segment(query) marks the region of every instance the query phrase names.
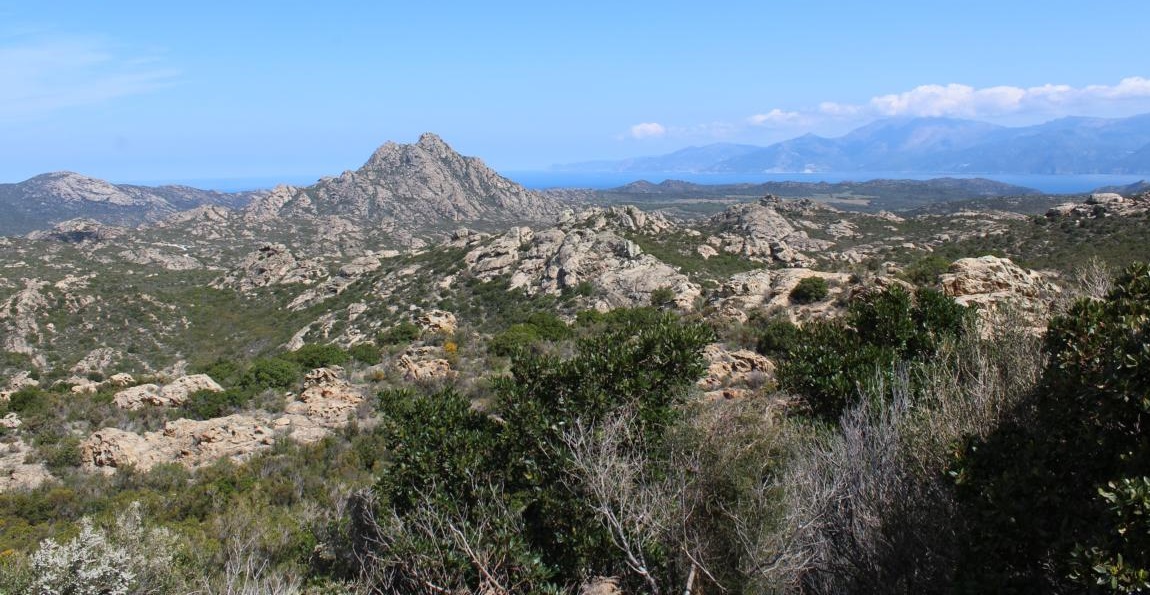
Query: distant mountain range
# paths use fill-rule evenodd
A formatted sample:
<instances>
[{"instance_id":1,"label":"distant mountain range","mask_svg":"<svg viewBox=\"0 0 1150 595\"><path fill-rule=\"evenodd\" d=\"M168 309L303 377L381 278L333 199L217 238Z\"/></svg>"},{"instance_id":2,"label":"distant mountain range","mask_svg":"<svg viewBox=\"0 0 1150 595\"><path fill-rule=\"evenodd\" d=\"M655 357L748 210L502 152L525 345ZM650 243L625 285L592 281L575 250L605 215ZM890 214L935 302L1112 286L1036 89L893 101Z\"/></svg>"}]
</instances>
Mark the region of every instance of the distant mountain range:
<instances>
[{"instance_id":1,"label":"distant mountain range","mask_svg":"<svg viewBox=\"0 0 1150 595\"><path fill-rule=\"evenodd\" d=\"M376 232L404 238L424 232L452 230L464 224L477 229L524 221L550 221L564 209L557 200L529 190L489 169L479 158L461 156L436 135L427 132L414 144L385 143L360 169L321 179L308 187L282 185L270 190L230 193L203 190L182 186L148 186L120 185L70 172L46 173L15 184L0 184L0 236L24 234L76 219L85 219L108 225L127 227L164 221L181 212L208 206L228 207L211 212L216 220L235 218L249 223L288 226L311 223L316 229L364 225Z\"/></svg>"},{"instance_id":2,"label":"distant mountain range","mask_svg":"<svg viewBox=\"0 0 1150 595\"><path fill-rule=\"evenodd\" d=\"M255 193L248 192L225 193L182 186L157 186L119 185L71 172L53 172L39 175L19 183L0 184L0 235L22 234L73 218L88 218L115 225L128 226L161 219L177 212L203 205L217 205L236 208L246 205Z\"/></svg>"},{"instance_id":3,"label":"distant mountain range","mask_svg":"<svg viewBox=\"0 0 1150 595\"><path fill-rule=\"evenodd\" d=\"M897 118L876 121L835 139L810 134L764 147L732 144L715 144L684 149L670 154L613 161L597 161L554 166L562 171L600 171L650 173L717 173L882 172L982 174L1150 174L1150 113L1121 119L1070 117L1028 127L1005 127L976 121L944 118Z\"/></svg>"}]
</instances>

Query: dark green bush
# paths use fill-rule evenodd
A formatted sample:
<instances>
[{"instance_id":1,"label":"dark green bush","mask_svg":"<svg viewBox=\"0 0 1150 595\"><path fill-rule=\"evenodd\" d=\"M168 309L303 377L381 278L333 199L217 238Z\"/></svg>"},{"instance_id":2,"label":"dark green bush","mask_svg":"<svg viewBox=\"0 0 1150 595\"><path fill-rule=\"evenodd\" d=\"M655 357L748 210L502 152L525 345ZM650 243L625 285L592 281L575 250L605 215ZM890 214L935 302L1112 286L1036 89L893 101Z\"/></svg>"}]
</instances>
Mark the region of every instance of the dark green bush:
<instances>
[{"instance_id":1,"label":"dark green bush","mask_svg":"<svg viewBox=\"0 0 1150 595\"><path fill-rule=\"evenodd\" d=\"M821 277L806 277L800 281L792 290L789 295L790 300L796 304L810 304L821 300L827 297L829 290L827 281Z\"/></svg>"},{"instance_id":2,"label":"dark green bush","mask_svg":"<svg viewBox=\"0 0 1150 595\"><path fill-rule=\"evenodd\" d=\"M665 287L660 287L651 292L649 301L651 306L656 307L666 307L674 304L675 294L672 288L664 286Z\"/></svg>"},{"instance_id":3,"label":"dark green bush","mask_svg":"<svg viewBox=\"0 0 1150 595\"><path fill-rule=\"evenodd\" d=\"M360 343L352 346L348 350L348 355L353 359L367 365L374 365L380 363L382 355L381 351L374 343Z\"/></svg>"},{"instance_id":4,"label":"dark green bush","mask_svg":"<svg viewBox=\"0 0 1150 595\"><path fill-rule=\"evenodd\" d=\"M293 362L277 358L262 358L254 361L251 366L245 373L240 382L240 387L246 389L254 391L270 388L277 389L289 389L302 378L302 371L299 365Z\"/></svg>"},{"instance_id":5,"label":"dark green bush","mask_svg":"<svg viewBox=\"0 0 1150 595\"><path fill-rule=\"evenodd\" d=\"M704 371L700 350L713 337L705 326L683 323L674 316L649 309L642 313L605 315L595 333L579 341L576 354L568 360L521 350L514 358L511 377L495 380L493 416L475 411L466 398L450 390L427 396L392 391L381 394L380 407L387 421L382 428L390 457L375 488L385 515L405 516L432 509L436 518L482 519L488 527L478 538L502 559L512 560L514 579L534 588L575 583L588 572L617 576L624 569L606 531L581 493L571 486L563 431L576 421L591 424L623 409L635 411L635 439L657 460L667 431L689 387ZM419 587L404 569L409 559L432 560L446 566L472 588L481 580L452 537L440 542L390 538L393 549L379 553L395 559L396 584ZM660 563L675 552L651 551L651 558Z\"/></svg>"},{"instance_id":6,"label":"dark green bush","mask_svg":"<svg viewBox=\"0 0 1150 595\"><path fill-rule=\"evenodd\" d=\"M816 416L835 421L845 408L856 401L860 394L876 394L875 387L888 384L898 366L924 361L935 354L944 342L956 339L966 333L972 322L972 314L969 309L955 303L953 299L929 289L919 289L913 297L902 287L894 287L887 291L872 293L851 303L845 321L812 322L804 326L796 337L790 337L793 347L786 353L776 353L782 360L778 373L781 387L806 396L808 404Z\"/></svg>"},{"instance_id":7,"label":"dark green bush","mask_svg":"<svg viewBox=\"0 0 1150 595\"><path fill-rule=\"evenodd\" d=\"M281 358L296 363L305 370L309 370L334 365L343 365L350 357L347 352L335 345L322 345L312 344L305 345L297 350L284 354Z\"/></svg>"},{"instance_id":8,"label":"dark green bush","mask_svg":"<svg viewBox=\"0 0 1150 595\"><path fill-rule=\"evenodd\" d=\"M421 331L420 327L409 321L403 321L381 333L378 338L379 343L386 345L397 345L410 343L416 340L420 337Z\"/></svg>"},{"instance_id":9,"label":"dark green bush","mask_svg":"<svg viewBox=\"0 0 1150 595\"><path fill-rule=\"evenodd\" d=\"M758 352L768 357L784 357L798 347L803 335L801 329L786 318L770 318L761 324L761 328L756 331L757 338L755 347Z\"/></svg>"},{"instance_id":10,"label":"dark green bush","mask_svg":"<svg viewBox=\"0 0 1150 595\"><path fill-rule=\"evenodd\" d=\"M903 270L902 277L918 286L933 286L939 283L940 276L947 272L951 261L944 257L932 254L924 257L914 262Z\"/></svg>"},{"instance_id":11,"label":"dark green bush","mask_svg":"<svg viewBox=\"0 0 1150 595\"><path fill-rule=\"evenodd\" d=\"M504 331L492 337L488 344L488 352L495 355L504 356L510 356L538 341L542 338L537 328L533 324L522 323L513 325Z\"/></svg>"},{"instance_id":12,"label":"dark green bush","mask_svg":"<svg viewBox=\"0 0 1150 595\"><path fill-rule=\"evenodd\" d=\"M233 359L220 358L211 363L193 368L198 372L206 374L223 386L231 386L239 383L243 377L244 371L242 366Z\"/></svg>"},{"instance_id":13,"label":"dark green bush","mask_svg":"<svg viewBox=\"0 0 1150 595\"><path fill-rule=\"evenodd\" d=\"M984 440L972 441L960 452L955 471L964 515L970 526L964 545L958 580L968 591L999 592L1032 589L1036 584L1049 586L1043 590L1068 592L1092 589L1114 592L1145 592L1150 586L1150 526L1144 477L1150 477L1150 443L1146 429L1150 417L1150 270L1145 264L1135 264L1119 276L1105 301L1083 299L1050 323L1044 347L1049 359L1041 384L998 430ZM1066 584L1069 576L1078 584Z\"/></svg>"},{"instance_id":14,"label":"dark green bush","mask_svg":"<svg viewBox=\"0 0 1150 595\"><path fill-rule=\"evenodd\" d=\"M44 390L37 387L26 387L17 391L10 396L7 406L9 411L16 412L25 415L29 415L41 413L48 408L49 402L49 395Z\"/></svg>"},{"instance_id":15,"label":"dark green bush","mask_svg":"<svg viewBox=\"0 0 1150 595\"><path fill-rule=\"evenodd\" d=\"M231 388L221 392L206 390L197 391L190 394L183 407L189 418L202 420L225 416L240 410L252 400L252 391L238 388Z\"/></svg>"}]
</instances>

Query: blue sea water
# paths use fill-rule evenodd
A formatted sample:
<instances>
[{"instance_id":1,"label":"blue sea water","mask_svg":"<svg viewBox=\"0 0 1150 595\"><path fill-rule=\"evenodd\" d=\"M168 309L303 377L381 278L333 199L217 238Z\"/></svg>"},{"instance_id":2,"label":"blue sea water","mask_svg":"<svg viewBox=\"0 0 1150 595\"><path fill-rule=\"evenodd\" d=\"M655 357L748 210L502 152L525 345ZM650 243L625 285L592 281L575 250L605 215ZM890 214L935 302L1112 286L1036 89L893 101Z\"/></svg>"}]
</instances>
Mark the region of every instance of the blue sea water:
<instances>
[{"instance_id":1,"label":"blue sea water","mask_svg":"<svg viewBox=\"0 0 1150 595\"><path fill-rule=\"evenodd\" d=\"M755 183L783 181L820 182L866 181L877 179L902 179L923 180L946 177L959 178L984 178L1034 189L1051 194L1072 194L1089 192L1099 187L1131 184L1147 177L1136 175L1027 175L995 174L971 175L939 173L935 174L924 174L900 172L845 172L741 174L679 173L647 173L534 171L506 171L501 174L531 189L564 188L582 188L603 189L616 187L641 180L657 183L670 179L704 184ZM306 186L317 182L317 177L295 175L278 178L239 178L166 181L161 183L178 183L199 188L229 192L271 188L279 184Z\"/></svg>"}]
</instances>

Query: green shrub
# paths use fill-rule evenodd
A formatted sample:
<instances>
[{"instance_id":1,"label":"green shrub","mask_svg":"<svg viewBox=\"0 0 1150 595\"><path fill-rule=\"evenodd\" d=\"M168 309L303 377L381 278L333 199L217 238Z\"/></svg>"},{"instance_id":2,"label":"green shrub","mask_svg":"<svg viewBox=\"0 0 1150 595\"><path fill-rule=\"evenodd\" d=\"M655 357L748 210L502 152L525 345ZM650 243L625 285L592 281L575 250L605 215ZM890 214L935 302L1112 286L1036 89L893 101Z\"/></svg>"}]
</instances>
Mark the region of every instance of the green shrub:
<instances>
[{"instance_id":1,"label":"green shrub","mask_svg":"<svg viewBox=\"0 0 1150 595\"><path fill-rule=\"evenodd\" d=\"M57 475L65 469L73 469L79 467L82 461L82 456L79 439L70 435L51 445L42 447L41 452L46 467Z\"/></svg>"},{"instance_id":2,"label":"green shrub","mask_svg":"<svg viewBox=\"0 0 1150 595\"><path fill-rule=\"evenodd\" d=\"M224 391L201 390L190 394L183 407L189 418L202 420L225 416L242 409L252 400L252 391L235 388L231 388Z\"/></svg>"},{"instance_id":3,"label":"green shrub","mask_svg":"<svg viewBox=\"0 0 1150 595\"><path fill-rule=\"evenodd\" d=\"M49 395L42 388L34 387L26 387L17 391L11 395L7 404L8 410L14 412L26 415L38 414L47 409L49 404Z\"/></svg>"},{"instance_id":4,"label":"green shrub","mask_svg":"<svg viewBox=\"0 0 1150 595\"><path fill-rule=\"evenodd\" d=\"M492 337L488 344L488 353L500 356L510 356L517 352L522 350L541 339L538 329L533 324L522 323L513 325L504 331Z\"/></svg>"},{"instance_id":5,"label":"green shrub","mask_svg":"<svg viewBox=\"0 0 1150 595\"><path fill-rule=\"evenodd\" d=\"M1150 476L1150 445L1145 431L1150 415L1150 267L1136 263L1120 274L1104 300L1082 299L1050 323L1044 345L1049 359L1040 385L997 431L959 451L955 472L964 513L971 526L964 543L960 582L964 589L1001 592L1041 584L1062 592L1096 589L1112 592L1143 592L1150 587L1150 520L1147 516L1145 478ZM1070 576L1079 584L1065 584Z\"/></svg>"},{"instance_id":6,"label":"green shrub","mask_svg":"<svg viewBox=\"0 0 1150 595\"><path fill-rule=\"evenodd\" d=\"M302 378L302 371L299 365L293 362L277 358L265 358L254 361L240 381L240 387L251 391L255 391L269 388L278 389L285 389L290 388Z\"/></svg>"},{"instance_id":7,"label":"green shrub","mask_svg":"<svg viewBox=\"0 0 1150 595\"><path fill-rule=\"evenodd\" d=\"M778 357L785 356L798 347L803 336L800 328L785 318L770 318L765 321L756 333L757 337L755 347L758 352L769 357Z\"/></svg>"},{"instance_id":8,"label":"green shrub","mask_svg":"<svg viewBox=\"0 0 1150 595\"><path fill-rule=\"evenodd\" d=\"M649 302L652 307L665 307L674 305L675 294L672 288L664 286L658 288L651 292Z\"/></svg>"},{"instance_id":9,"label":"green shrub","mask_svg":"<svg viewBox=\"0 0 1150 595\"><path fill-rule=\"evenodd\" d=\"M348 353L337 346L328 344L324 345L311 344L305 345L297 350L284 354L282 358L296 363L305 370L310 370L333 365L343 365L350 357Z\"/></svg>"},{"instance_id":10,"label":"green shrub","mask_svg":"<svg viewBox=\"0 0 1150 595\"><path fill-rule=\"evenodd\" d=\"M359 343L348 348L348 355L353 359L367 365L374 365L380 363L382 355L381 350L374 343Z\"/></svg>"},{"instance_id":11,"label":"green shrub","mask_svg":"<svg viewBox=\"0 0 1150 595\"><path fill-rule=\"evenodd\" d=\"M534 327L540 338L547 340L556 341L565 339L571 336L572 332L565 322L553 313L549 312L535 312L528 316L526 323Z\"/></svg>"},{"instance_id":12,"label":"green shrub","mask_svg":"<svg viewBox=\"0 0 1150 595\"><path fill-rule=\"evenodd\" d=\"M379 343L386 345L397 345L410 343L418 339L421 334L421 328L409 321L403 321L381 333L378 338Z\"/></svg>"},{"instance_id":13,"label":"green shrub","mask_svg":"<svg viewBox=\"0 0 1150 595\"><path fill-rule=\"evenodd\" d=\"M522 350L513 361L512 376L494 381L493 416L475 410L468 399L451 390L424 397L400 390L382 393L379 406L386 423L380 428L389 457L374 490L383 509L381 518L399 518L376 538L387 546L375 552L386 560L390 579L400 591L419 589L419 577L432 571L453 589L475 590L482 581L458 541L458 531L471 536L471 545L491 554L499 575L531 592L580 581L586 572L613 573L622 569L609 535L579 489L572 487L564 431L577 421L591 424L624 410L634 412L633 437L656 460L688 390L704 371L700 350L713 338L707 328L652 309L645 313L607 315L596 333L579 341L574 356L564 359ZM678 553L654 551L648 552L658 565ZM537 337L535 326L523 324L520 331ZM454 519L453 526L444 525L444 519Z\"/></svg>"},{"instance_id":14,"label":"green shrub","mask_svg":"<svg viewBox=\"0 0 1150 595\"><path fill-rule=\"evenodd\" d=\"M239 383L243 377L244 371L242 367L234 359L220 358L211 363L193 368L198 372L206 374L223 386L231 386Z\"/></svg>"},{"instance_id":15,"label":"green shrub","mask_svg":"<svg viewBox=\"0 0 1150 595\"><path fill-rule=\"evenodd\" d=\"M944 342L954 340L964 335L972 324L972 312L941 293L928 289L921 289L913 296L900 286L885 291L873 293L851 303L844 321L813 322L804 326L796 337L788 337L793 347L786 353L775 353L783 359L778 372L781 387L805 395L813 413L828 420L836 420L845 408L857 400L859 395L880 393L875 387L890 384L891 376L899 365L920 363L937 353Z\"/></svg>"},{"instance_id":16,"label":"green shrub","mask_svg":"<svg viewBox=\"0 0 1150 595\"><path fill-rule=\"evenodd\" d=\"M916 261L904 269L902 275L906 280L919 286L933 286L939 283L940 276L948 271L950 260L938 255L929 255Z\"/></svg>"},{"instance_id":17,"label":"green shrub","mask_svg":"<svg viewBox=\"0 0 1150 595\"><path fill-rule=\"evenodd\" d=\"M809 304L817 302L827 297L829 290L827 281L821 277L806 277L800 281L792 290L789 295L790 300L796 304Z\"/></svg>"}]
</instances>

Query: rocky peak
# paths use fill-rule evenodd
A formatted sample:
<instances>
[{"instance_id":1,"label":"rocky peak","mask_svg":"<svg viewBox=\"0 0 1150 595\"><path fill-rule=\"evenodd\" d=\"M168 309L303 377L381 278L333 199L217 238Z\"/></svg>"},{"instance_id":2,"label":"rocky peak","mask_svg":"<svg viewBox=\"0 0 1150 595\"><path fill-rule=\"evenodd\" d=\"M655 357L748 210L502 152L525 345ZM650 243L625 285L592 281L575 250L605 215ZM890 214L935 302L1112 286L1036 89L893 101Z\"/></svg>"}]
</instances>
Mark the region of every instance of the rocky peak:
<instances>
[{"instance_id":1,"label":"rocky peak","mask_svg":"<svg viewBox=\"0 0 1150 595\"><path fill-rule=\"evenodd\" d=\"M416 144L388 143L380 147L359 170L345 172L338 177L326 178L307 188L280 188L254 202L247 210L249 217L256 216L261 220L314 217L335 215L374 225L381 231L439 232L445 224L465 222L478 226L490 226L523 221L552 221L562 208L558 201L528 190L491 170L478 158L461 156L436 135L428 133L421 136Z\"/></svg>"}]
</instances>

